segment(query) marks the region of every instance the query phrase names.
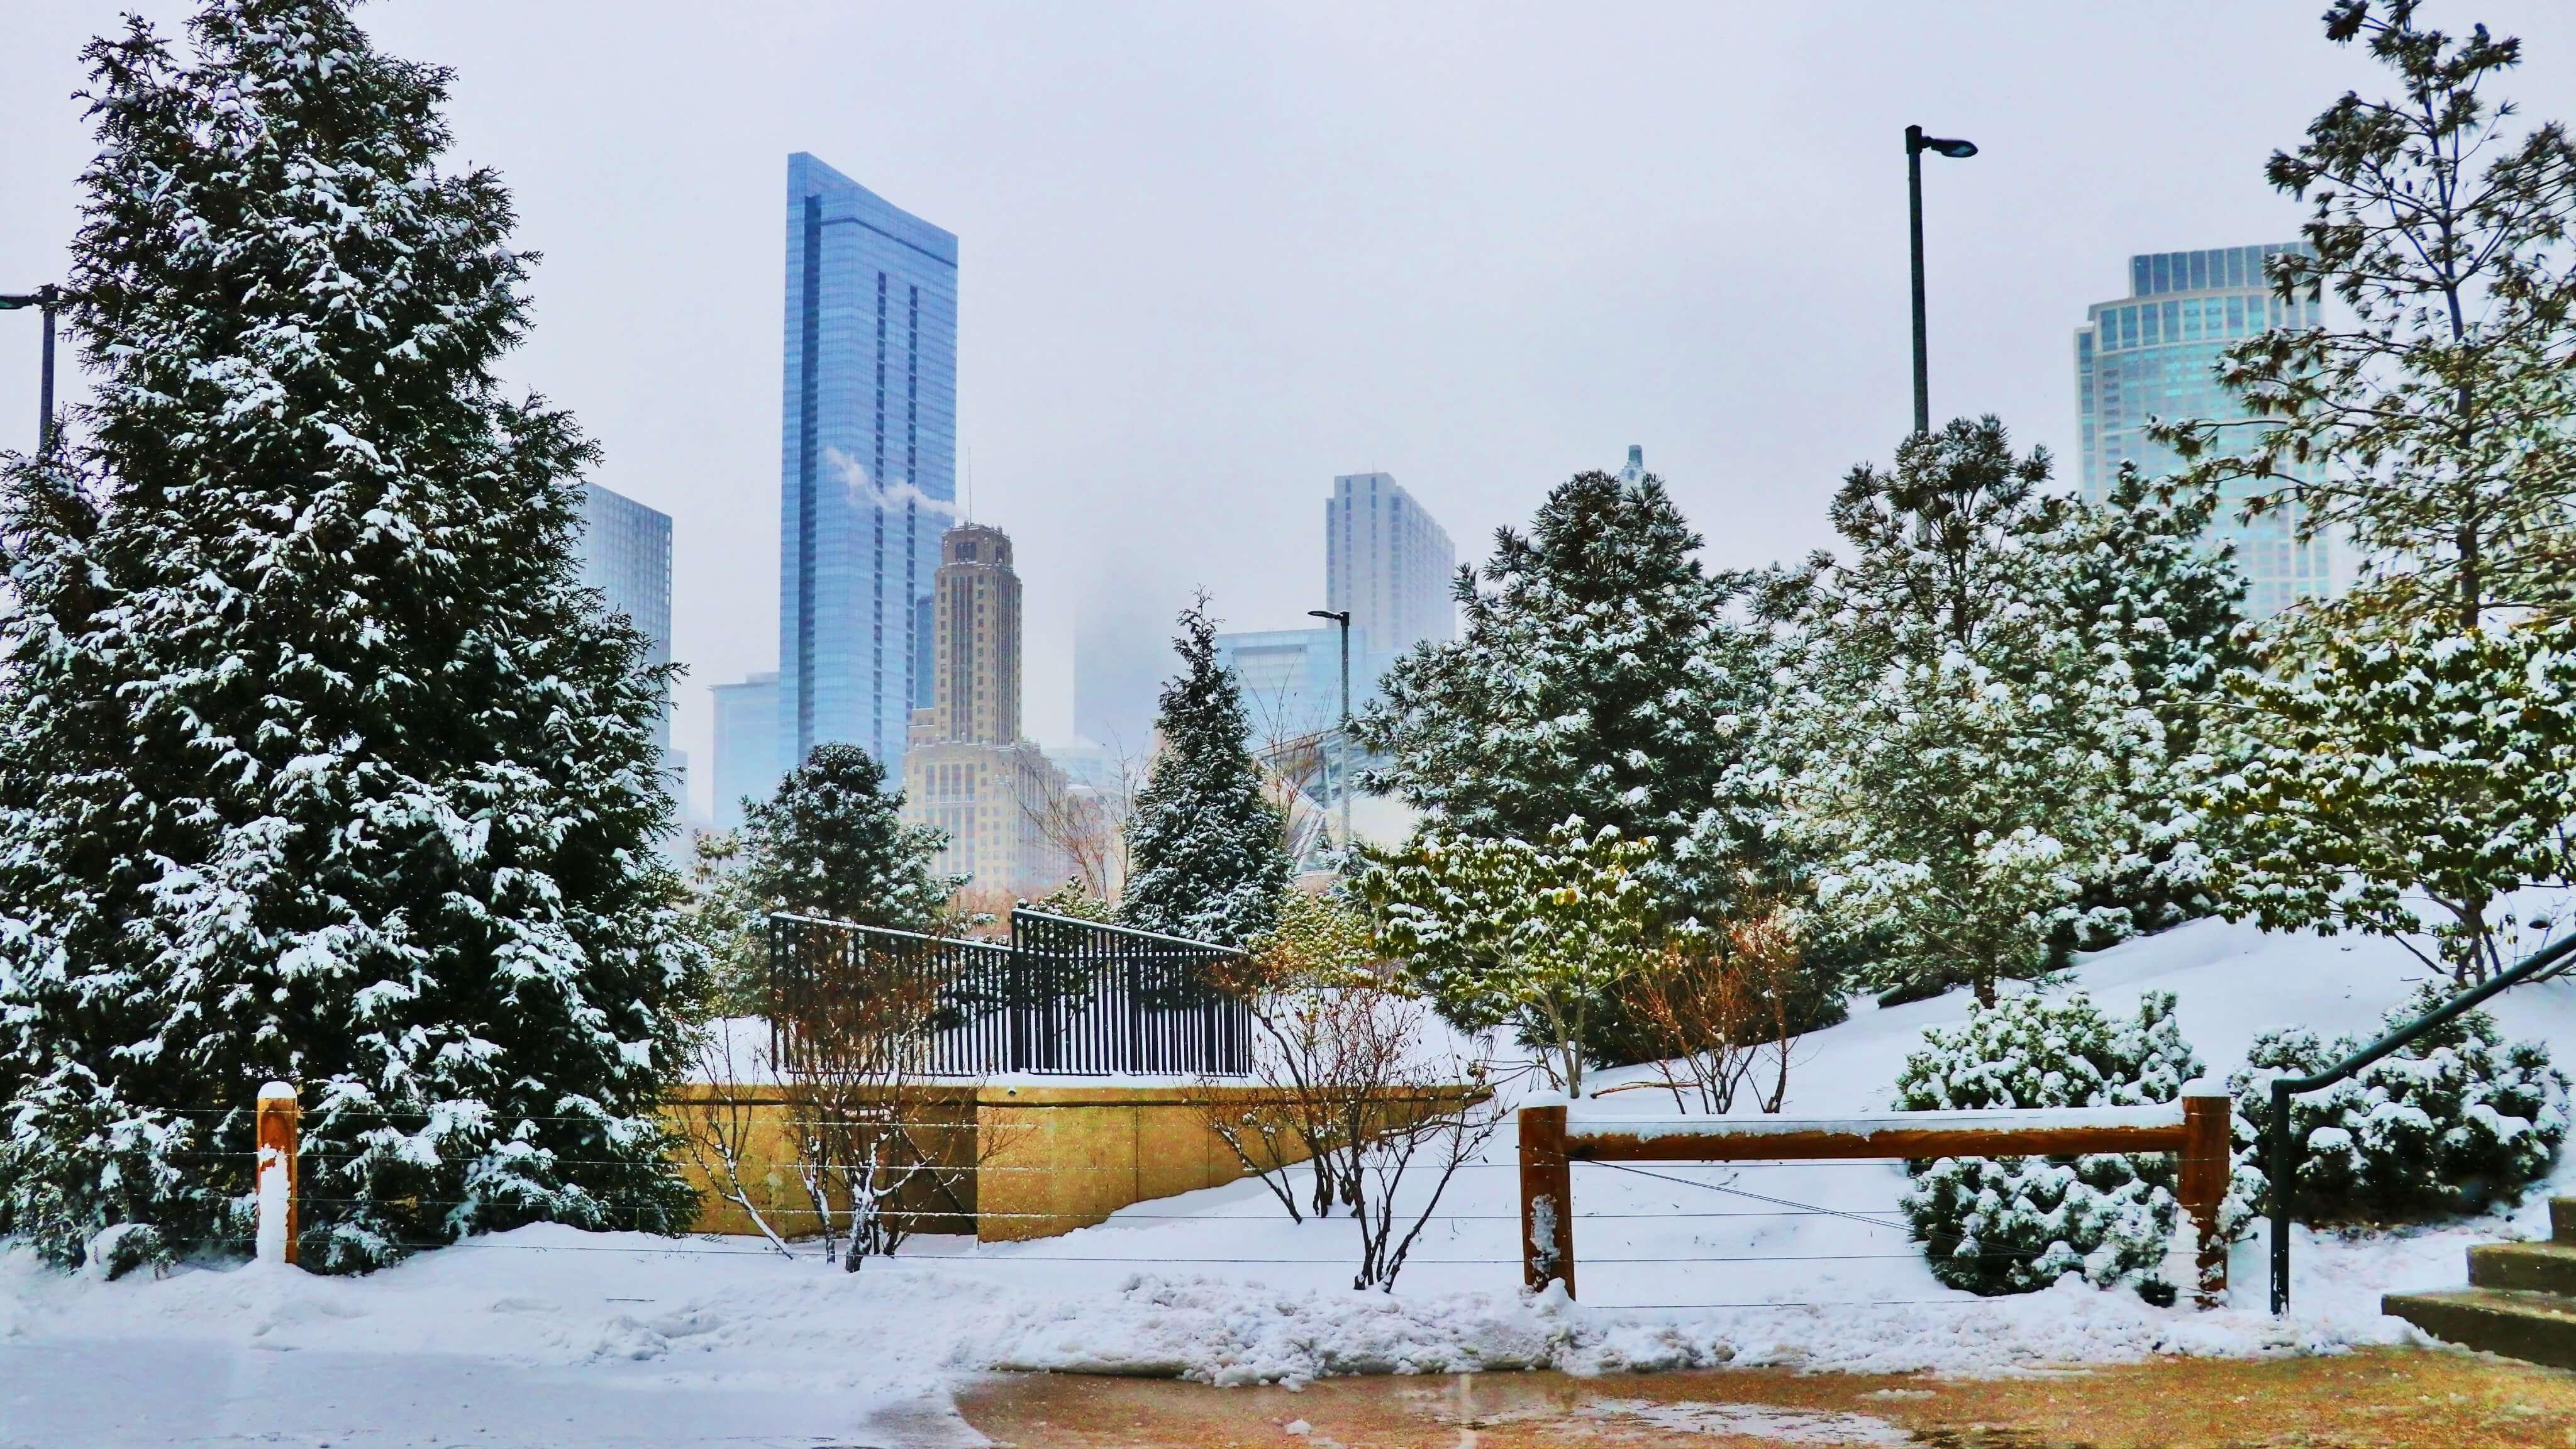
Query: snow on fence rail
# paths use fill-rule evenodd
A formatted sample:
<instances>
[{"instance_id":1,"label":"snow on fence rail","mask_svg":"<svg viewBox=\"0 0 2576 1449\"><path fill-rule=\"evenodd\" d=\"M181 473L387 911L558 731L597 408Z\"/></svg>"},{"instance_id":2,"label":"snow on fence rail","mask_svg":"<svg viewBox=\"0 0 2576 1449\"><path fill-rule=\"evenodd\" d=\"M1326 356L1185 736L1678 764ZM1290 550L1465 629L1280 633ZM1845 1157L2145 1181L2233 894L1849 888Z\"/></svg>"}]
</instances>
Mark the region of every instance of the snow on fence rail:
<instances>
[{"instance_id":1,"label":"snow on fence rail","mask_svg":"<svg viewBox=\"0 0 2576 1449\"><path fill-rule=\"evenodd\" d=\"M1915 1112L1859 1119L1721 1118L1571 1118L1563 1103L1523 1107L1518 1122L1524 1281L1533 1291L1559 1280L1570 1298L1576 1289L1572 1163L1787 1161L2172 1153L2178 1158L2178 1199L2195 1227L2196 1303L2216 1307L2225 1294L2227 1247L2218 1222L2230 1167L2230 1100L2222 1084L2204 1079L2186 1085L2179 1102L2135 1107Z\"/></svg>"}]
</instances>

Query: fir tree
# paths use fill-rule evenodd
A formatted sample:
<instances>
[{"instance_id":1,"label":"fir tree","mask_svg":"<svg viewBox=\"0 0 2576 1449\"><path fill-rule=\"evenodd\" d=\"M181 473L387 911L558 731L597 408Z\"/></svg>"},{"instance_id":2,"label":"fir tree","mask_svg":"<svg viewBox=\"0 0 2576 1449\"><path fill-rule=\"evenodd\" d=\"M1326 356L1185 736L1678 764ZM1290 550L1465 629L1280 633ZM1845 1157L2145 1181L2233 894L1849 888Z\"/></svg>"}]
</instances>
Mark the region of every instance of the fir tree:
<instances>
[{"instance_id":1,"label":"fir tree","mask_svg":"<svg viewBox=\"0 0 2576 1449\"><path fill-rule=\"evenodd\" d=\"M1668 917L1716 919L1734 907L1748 864L1762 860L1763 792L1744 769L1750 733L1766 703L1770 669L1764 635L1725 612L1743 581L1709 576L1693 556L1702 543L1652 474L1631 482L1591 471L1553 489L1526 534L1500 529L1480 586L1463 568L1456 587L1464 628L1454 643L1420 646L1385 677L1382 700L1359 721L1364 740L1391 762L1365 782L1423 811L1426 829L1453 837L1538 843L1570 817L1656 846L1646 876Z\"/></svg>"},{"instance_id":2,"label":"fir tree","mask_svg":"<svg viewBox=\"0 0 2576 1449\"><path fill-rule=\"evenodd\" d=\"M951 894L970 878L934 874L930 862L947 844L943 831L901 822L902 793L886 793L884 767L861 746L829 741L814 747L800 766L784 778L771 800L749 806L742 834L741 887L761 912L781 911L919 932L935 925Z\"/></svg>"},{"instance_id":3,"label":"fir tree","mask_svg":"<svg viewBox=\"0 0 2576 1449\"><path fill-rule=\"evenodd\" d=\"M682 1055L676 1006L695 993L697 967L652 843L670 824L651 727L668 685L637 634L576 583L577 476L595 455L566 414L501 393L494 363L527 329L526 254L511 250L508 194L489 171L443 172L445 72L380 54L331 0L222 0L197 16L188 58L139 20L87 49L101 153L87 171L68 316L98 393L57 455L8 470L7 706L0 709L0 1040L0 1226L67 1264L106 1231L123 1259L236 1245L249 1207L251 1109L264 1079L296 1082L303 1102L303 1262L358 1269L464 1235L540 1220L677 1232L695 1216L655 1109Z\"/></svg>"},{"instance_id":4,"label":"fir tree","mask_svg":"<svg viewBox=\"0 0 2576 1449\"><path fill-rule=\"evenodd\" d=\"M1238 945L1271 930L1293 873L1281 812L1267 798L1248 745L1249 729L1239 683L1215 658L1214 627L1204 594L1179 616L1180 633L1174 640L1183 668L1161 691L1157 727L1159 748L1127 824L1131 867L1122 901L1123 919L1141 928Z\"/></svg>"}]
</instances>

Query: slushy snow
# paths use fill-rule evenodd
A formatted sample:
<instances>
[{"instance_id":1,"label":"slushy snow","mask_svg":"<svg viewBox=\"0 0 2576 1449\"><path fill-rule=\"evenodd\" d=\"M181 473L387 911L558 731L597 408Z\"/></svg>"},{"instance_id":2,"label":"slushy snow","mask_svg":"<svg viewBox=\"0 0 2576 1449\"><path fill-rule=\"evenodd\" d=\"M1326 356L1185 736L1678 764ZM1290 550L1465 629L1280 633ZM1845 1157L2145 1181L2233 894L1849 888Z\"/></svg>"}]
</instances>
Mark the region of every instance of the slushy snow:
<instances>
[{"instance_id":1,"label":"slushy snow","mask_svg":"<svg viewBox=\"0 0 2576 1449\"><path fill-rule=\"evenodd\" d=\"M1905 1183L1897 1163L1577 1166L1574 1183L1579 1301L1518 1291L1516 1152L1508 1130L1455 1183L1392 1296L1348 1289L1356 1230L1345 1219L1292 1225L1253 1181L1135 1206L1103 1225L1041 1242L995 1246L931 1237L849 1275L811 1253L790 1261L746 1239L669 1239L538 1226L476 1240L364 1277L324 1278L270 1265L182 1269L162 1279L58 1275L22 1249L0 1250L0 1443L133 1444L265 1435L348 1446L470 1435L485 1443L851 1442L974 1443L948 1406L951 1389L976 1374L1016 1369L1175 1375L1220 1384L1304 1381L1331 1374L1553 1368L1588 1374L1724 1365L1981 1374L2170 1354L2261 1355L2418 1340L2377 1308L2383 1291L2459 1285L2470 1242L2546 1235L2546 1188L2513 1210L2442 1226L2369 1234L2297 1233L2293 1314L2266 1313L2260 1242L2238 1246L2230 1306L2161 1308L2069 1280L2038 1294L1985 1300L1939 1287L1893 1209ZM2279 935L2208 920L2088 957L2067 982L2117 1014L2148 989L2177 992L2183 1030L2216 1074L2235 1069L2258 1029L2296 1023L2326 1035L2368 1029L2426 973L2393 942ZM1786 1111L1811 1118L1883 1112L1901 1062L1926 1027L1964 1020L1964 993L1884 1011L1869 1008L1802 1045ZM2517 988L2492 1006L2509 1036L2541 1038L2576 1065L2576 981ZM1671 1117L1671 1096L1650 1088L1582 1101L1578 1116ZM1834 1422L1800 1432L1864 1436L1866 1425Z\"/></svg>"}]
</instances>

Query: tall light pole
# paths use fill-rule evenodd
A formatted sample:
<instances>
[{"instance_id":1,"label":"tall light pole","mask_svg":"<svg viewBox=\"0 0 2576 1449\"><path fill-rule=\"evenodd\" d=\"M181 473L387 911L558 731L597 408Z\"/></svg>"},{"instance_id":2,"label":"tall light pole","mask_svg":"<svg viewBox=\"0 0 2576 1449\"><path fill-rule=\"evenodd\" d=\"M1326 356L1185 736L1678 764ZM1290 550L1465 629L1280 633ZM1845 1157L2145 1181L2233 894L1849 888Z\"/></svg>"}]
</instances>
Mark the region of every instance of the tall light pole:
<instances>
[{"instance_id":1,"label":"tall light pole","mask_svg":"<svg viewBox=\"0 0 2576 1449\"><path fill-rule=\"evenodd\" d=\"M1909 125L1905 132L1908 166L1911 238L1912 288L1912 327L1915 433L1919 436L1929 432L1928 371L1921 167L1920 156L1926 149L1960 160L1977 155L1977 148L1971 141L1928 137L1919 125Z\"/></svg>"},{"instance_id":2,"label":"tall light pole","mask_svg":"<svg viewBox=\"0 0 2576 1449\"><path fill-rule=\"evenodd\" d=\"M1346 745L1350 724L1350 629L1352 614L1347 610L1309 610L1310 616L1335 622L1340 628L1340 720L1337 738ZM1350 847L1349 784L1346 777L1342 783L1341 806L1343 846ZM1326 783L1328 805L1332 791L1328 765Z\"/></svg>"},{"instance_id":3,"label":"tall light pole","mask_svg":"<svg viewBox=\"0 0 2576 1449\"><path fill-rule=\"evenodd\" d=\"M39 458L49 453L52 445L54 380L55 318L61 302L60 288L49 284L30 294L0 294L0 310L14 310L33 306L41 309L43 319L40 396Z\"/></svg>"}]
</instances>

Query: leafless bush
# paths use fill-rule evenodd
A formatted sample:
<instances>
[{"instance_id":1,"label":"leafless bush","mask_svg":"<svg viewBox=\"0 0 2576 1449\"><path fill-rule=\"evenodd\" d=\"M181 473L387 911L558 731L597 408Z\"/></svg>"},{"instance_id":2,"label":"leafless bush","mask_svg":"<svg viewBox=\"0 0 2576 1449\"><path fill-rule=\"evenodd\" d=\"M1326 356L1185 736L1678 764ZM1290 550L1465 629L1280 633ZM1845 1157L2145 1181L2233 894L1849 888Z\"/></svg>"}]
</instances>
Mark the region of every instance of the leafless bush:
<instances>
[{"instance_id":1,"label":"leafless bush","mask_svg":"<svg viewBox=\"0 0 2576 1449\"><path fill-rule=\"evenodd\" d=\"M821 1228L826 1256L840 1252L846 1269L856 1271L868 1255L893 1253L930 1216L971 1216L971 1175L1003 1148L974 1131L971 1115L955 1123L933 1119L919 1081L925 1031L939 1005L927 975L911 970L900 953L855 944L837 958L829 978L802 993L796 1010L778 1021L786 1120L801 1183Z\"/></svg>"},{"instance_id":2,"label":"leafless bush","mask_svg":"<svg viewBox=\"0 0 2576 1449\"><path fill-rule=\"evenodd\" d=\"M694 1049L699 1091L680 1099L681 1143L691 1162L719 1196L741 1210L773 1249L788 1255L788 1246L750 1190L754 1177L752 1152L758 1133L761 1104L746 1090L770 1076L767 1051L738 1041L722 1018L702 1028Z\"/></svg>"},{"instance_id":3,"label":"leafless bush","mask_svg":"<svg viewBox=\"0 0 2576 1449\"><path fill-rule=\"evenodd\" d=\"M1379 972L1366 926L1329 899L1292 897L1284 904L1280 931L1235 966L1226 987L1249 1000L1257 1029L1253 1092L1227 1091L1210 1083L1208 1124L1297 1222L1347 1208L1360 1230L1360 1258L1354 1286L1389 1288L1460 1165L1480 1154L1501 1120L1484 1088L1488 1064L1428 1050L1429 1010ZM1429 1180L1429 1194L1416 1211L1399 1199L1406 1179ZM1291 1162L1301 1151L1312 1169L1302 1191Z\"/></svg>"},{"instance_id":4,"label":"leafless bush","mask_svg":"<svg viewBox=\"0 0 2576 1449\"><path fill-rule=\"evenodd\" d=\"M1686 1109L1685 1092L1693 1093L1706 1113L1728 1113L1741 1090L1765 1113L1777 1113L1783 1105L1798 1031L1797 998L1803 982L1793 920L1787 911L1773 908L1731 924L1709 942L1668 945L1631 987L1631 1000L1656 1061L1659 1084L1672 1093L1677 1109Z\"/></svg>"}]
</instances>

